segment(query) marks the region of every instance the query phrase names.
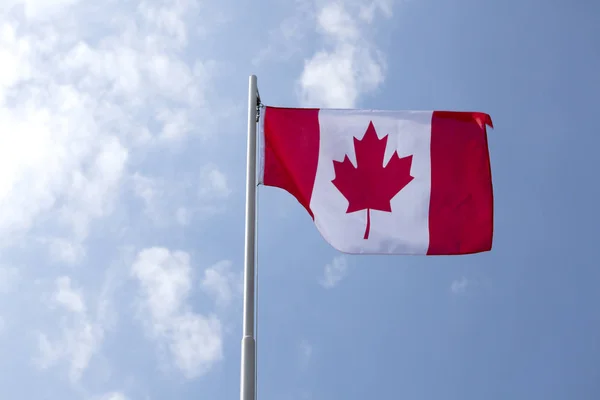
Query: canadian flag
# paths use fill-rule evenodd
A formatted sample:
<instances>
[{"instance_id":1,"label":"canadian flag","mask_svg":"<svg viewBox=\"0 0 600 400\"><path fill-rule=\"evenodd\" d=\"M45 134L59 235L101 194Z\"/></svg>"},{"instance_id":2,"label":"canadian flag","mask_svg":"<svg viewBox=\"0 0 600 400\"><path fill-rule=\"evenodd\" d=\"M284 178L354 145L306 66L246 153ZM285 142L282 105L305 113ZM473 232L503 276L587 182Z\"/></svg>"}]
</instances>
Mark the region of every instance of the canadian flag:
<instances>
[{"instance_id":1,"label":"canadian flag","mask_svg":"<svg viewBox=\"0 0 600 400\"><path fill-rule=\"evenodd\" d=\"M490 115L475 112L427 111L385 111L284 108L267 106L263 108L259 128L259 183L283 189L293 195L307 210L325 240L336 249L345 253L443 255L477 253L491 250L493 233L493 194L486 126L493 127Z\"/></svg>"}]
</instances>

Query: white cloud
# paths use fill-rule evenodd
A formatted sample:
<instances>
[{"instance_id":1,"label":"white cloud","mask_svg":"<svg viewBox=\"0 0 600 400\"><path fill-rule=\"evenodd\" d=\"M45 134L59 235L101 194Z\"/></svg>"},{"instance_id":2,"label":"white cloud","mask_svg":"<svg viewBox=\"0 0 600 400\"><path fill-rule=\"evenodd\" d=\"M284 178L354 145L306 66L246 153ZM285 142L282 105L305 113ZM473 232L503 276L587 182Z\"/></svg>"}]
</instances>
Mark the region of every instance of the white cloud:
<instances>
[{"instance_id":1,"label":"white cloud","mask_svg":"<svg viewBox=\"0 0 600 400\"><path fill-rule=\"evenodd\" d=\"M324 275L319 282L324 288L332 288L336 286L347 274L347 270L348 266L346 257L342 255L334 258L331 263L330 263L325 266Z\"/></svg>"},{"instance_id":2,"label":"white cloud","mask_svg":"<svg viewBox=\"0 0 600 400\"><path fill-rule=\"evenodd\" d=\"M275 28L269 30L269 37L266 43L262 45L252 62L256 65L265 62L271 62L274 60L281 60L285 61L289 60L292 56L300 54L307 42L308 31L307 28L314 18L313 1L309 0L295 0L292 9L291 15L281 20Z\"/></svg>"},{"instance_id":3,"label":"white cloud","mask_svg":"<svg viewBox=\"0 0 600 400\"><path fill-rule=\"evenodd\" d=\"M203 168L200 175L201 177L201 181L199 190L199 194L202 199L220 199L227 198L231 192L226 175L213 164L209 164Z\"/></svg>"},{"instance_id":4,"label":"white cloud","mask_svg":"<svg viewBox=\"0 0 600 400\"><path fill-rule=\"evenodd\" d=\"M85 305L83 299L81 289L76 289L71 287L71 281L69 277L64 276L57 279L56 283L57 289L53 296L54 301L68 310L75 313L86 313Z\"/></svg>"},{"instance_id":5,"label":"white cloud","mask_svg":"<svg viewBox=\"0 0 600 400\"><path fill-rule=\"evenodd\" d=\"M221 361L223 357L223 343L221 322L216 316L212 315L206 317L202 315L187 311L173 318L171 328L171 338L169 345L177 366L183 373L186 378L191 379L201 376L208 372L216 362Z\"/></svg>"},{"instance_id":6,"label":"white cloud","mask_svg":"<svg viewBox=\"0 0 600 400\"><path fill-rule=\"evenodd\" d=\"M154 323L156 331L162 331L166 328L161 325L170 323L170 318L178 313L190 291L191 285L191 267L189 263L189 254L179 251L171 253L167 248L149 248L141 251L133 265L132 270L133 276L139 280L145 301Z\"/></svg>"},{"instance_id":7,"label":"white cloud","mask_svg":"<svg viewBox=\"0 0 600 400\"><path fill-rule=\"evenodd\" d=\"M128 153L117 138L113 137L99 145L99 150L92 162L92 170L87 173L80 171L73 173L71 183L66 194L66 203L60 210L61 215L72 227L76 237L83 239L87 236L89 225L91 219L105 216L111 213L113 205L125 167Z\"/></svg>"},{"instance_id":8,"label":"white cloud","mask_svg":"<svg viewBox=\"0 0 600 400\"><path fill-rule=\"evenodd\" d=\"M129 152L117 137L110 134L100 135L101 130L95 116L100 102L90 94L80 91L76 85L59 82L59 71L46 63L46 47L52 39L42 40L34 35L18 35L17 24L0 20L0 59L3 66L8 65L0 85L0 124L8 134L0 136L0 200L4 206L0 210L0 237L6 245L28 231L39 217L46 215L46 221L55 221L61 226L70 228L74 239L83 240L87 235L89 223L94 219L107 215L110 211ZM16 91L16 84L28 83ZM62 243L50 240L53 247ZM46 213L54 211L52 215Z\"/></svg>"},{"instance_id":9,"label":"white cloud","mask_svg":"<svg viewBox=\"0 0 600 400\"><path fill-rule=\"evenodd\" d=\"M124 393L120 392L110 392L96 397L95 396L94 400L128 400L128 398Z\"/></svg>"},{"instance_id":10,"label":"white cloud","mask_svg":"<svg viewBox=\"0 0 600 400\"><path fill-rule=\"evenodd\" d=\"M45 20L50 19L68 10L69 7L79 2L81 0L8 0L8 5L23 4L26 17L30 20Z\"/></svg>"},{"instance_id":11,"label":"white cloud","mask_svg":"<svg viewBox=\"0 0 600 400\"><path fill-rule=\"evenodd\" d=\"M38 335L38 347L39 355L33 360L38 367L44 369L54 366L60 361L66 361L69 367L69 377L72 382L77 382L89 366L90 361L99 350L103 340L106 328L105 304L108 300L105 291L98 304L98 308L95 316L89 315L82 288L74 288L69 277L63 276L55 280L56 288L51 298L53 302L68 312L61 319L60 333L57 338L51 339L49 334L41 332Z\"/></svg>"},{"instance_id":12,"label":"white cloud","mask_svg":"<svg viewBox=\"0 0 600 400\"><path fill-rule=\"evenodd\" d=\"M360 34L358 27L355 21L347 12L342 3L336 2L334 3L329 3L322 8L317 18L318 29L323 31L327 35L333 37L337 40L343 41L350 40L357 40Z\"/></svg>"},{"instance_id":13,"label":"white cloud","mask_svg":"<svg viewBox=\"0 0 600 400\"><path fill-rule=\"evenodd\" d=\"M138 9L147 22L155 27L157 31L171 38L180 46L185 46L188 42L188 28L186 23L192 13L199 11L199 2L195 0L178 0L174 1L164 0L153 1L145 0L141 0Z\"/></svg>"},{"instance_id":14,"label":"white cloud","mask_svg":"<svg viewBox=\"0 0 600 400\"><path fill-rule=\"evenodd\" d=\"M386 18L392 17L393 0L374 0L369 3L360 5L360 12L359 14L360 18L367 22L371 23L374 20L376 11L380 11Z\"/></svg>"},{"instance_id":15,"label":"white cloud","mask_svg":"<svg viewBox=\"0 0 600 400\"><path fill-rule=\"evenodd\" d=\"M132 175L135 170L159 174L165 149L180 149L182 142L194 135L203 140L214 134L216 119L227 113L211 91L221 66L206 55L206 47L197 38L197 27L213 16L200 17L200 0L143 0L134 2L61 0L8 0L0 2L0 241L0 294L11 292L12 309L0 311L17 333L36 332L35 364L41 369L65 370L78 395L87 392L87 379L97 371L89 367L105 359L101 348L110 329L109 284L104 285L100 294L95 292L97 279L110 262L115 245L127 246L139 239L138 232L153 236L131 205L130 188L147 203L181 224L189 224L195 210L185 199L198 203L198 170L188 179L189 192L175 199L162 194L172 188L166 178L153 175ZM181 276L165 274L170 283L157 282L142 274L138 279L163 290L162 298L148 297L147 309L156 334L170 348L175 362L188 377L200 376L222 357L221 323L215 315L193 313L190 308L189 264ZM201 177L220 201L231 193L225 174L213 166ZM53 261L80 266L65 276L61 267L47 268ZM107 393L102 400L124 400L123 392ZM230 301L225 292L217 292L220 304ZM229 279L227 270L214 269ZM170 286L184 295L168 292ZM8 357L1 366L11 366ZM41 245L49 255L37 251ZM31 372L19 370L17 376ZM176 195L183 194L178 185Z\"/></svg>"},{"instance_id":16,"label":"white cloud","mask_svg":"<svg viewBox=\"0 0 600 400\"><path fill-rule=\"evenodd\" d=\"M232 262L225 260L219 262L205 270L203 279L201 283L203 290L213 297L218 306L227 306L231 304L235 297L242 293L242 277L240 273L235 273L231 271Z\"/></svg>"},{"instance_id":17,"label":"white cloud","mask_svg":"<svg viewBox=\"0 0 600 400\"><path fill-rule=\"evenodd\" d=\"M221 321L214 315L205 316L191 311L191 307L188 301L192 286L192 271L189 255L181 251L172 252L167 249L155 247L142 250L138 255L132 267L132 274L139 282L141 289L141 305L149 316L147 324L153 337L167 343L176 364L185 376L190 379L203 375L211 369L214 364L223 358Z\"/></svg>"},{"instance_id":18,"label":"white cloud","mask_svg":"<svg viewBox=\"0 0 600 400\"><path fill-rule=\"evenodd\" d=\"M466 277L462 277L462 278L458 280L454 280L451 285L451 292L455 294L460 294L465 293L468 288L468 287L472 286L476 283L472 281L467 279Z\"/></svg>"},{"instance_id":19,"label":"white cloud","mask_svg":"<svg viewBox=\"0 0 600 400\"><path fill-rule=\"evenodd\" d=\"M164 109L159 111L156 118L163 126L160 135L161 139L172 140L179 140L185 137L192 129L192 125L188 118L187 110L178 110Z\"/></svg>"},{"instance_id":20,"label":"white cloud","mask_svg":"<svg viewBox=\"0 0 600 400\"><path fill-rule=\"evenodd\" d=\"M148 176L137 172L130 177L135 196L141 199L144 205L144 211L149 218L155 223L165 222L165 217L170 220L174 217L172 208L174 202L186 197L186 193L182 192L180 183L170 183L160 178Z\"/></svg>"},{"instance_id":21,"label":"white cloud","mask_svg":"<svg viewBox=\"0 0 600 400\"><path fill-rule=\"evenodd\" d=\"M51 256L54 260L63 262L67 264L72 265L77 263L84 258L86 253L83 245L76 241L59 237L50 237L46 238L40 239L41 242L47 245Z\"/></svg>"},{"instance_id":22,"label":"white cloud","mask_svg":"<svg viewBox=\"0 0 600 400\"><path fill-rule=\"evenodd\" d=\"M391 16L391 1L382 0L364 4L348 1L327 2L318 10L316 19L317 31L323 38L329 49L317 51L311 58L305 61L304 68L298 82L301 100L304 105L341 108L354 108L360 95L375 90L384 80L386 65L382 55L366 38L366 31L374 20L375 11L380 9L385 17ZM361 25L366 24L366 28Z\"/></svg>"},{"instance_id":23,"label":"white cloud","mask_svg":"<svg viewBox=\"0 0 600 400\"><path fill-rule=\"evenodd\" d=\"M302 95L301 101L308 106L317 106L339 108L354 108L360 93L373 90L383 82L384 67L382 61L376 61L375 56L369 50L360 48L346 43L341 43L332 51L320 51L305 63L304 70L300 79Z\"/></svg>"},{"instance_id":24,"label":"white cloud","mask_svg":"<svg viewBox=\"0 0 600 400\"><path fill-rule=\"evenodd\" d=\"M135 194L143 200L147 207L149 207L155 199L158 194L157 182L153 179L136 172L132 177L133 185Z\"/></svg>"},{"instance_id":25,"label":"white cloud","mask_svg":"<svg viewBox=\"0 0 600 400\"><path fill-rule=\"evenodd\" d=\"M149 176L137 172L130 176L134 194L143 201L145 214L155 223L164 225L175 224L182 226L189 225L194 216L205 217L217 214L224 210L224 201L230 196L231 192L227 177L216 165L210 163L202 167L199 172L192 177L186 176L175 181Z\"/></svg>"},{"instance_id":26,"label":"white cloud","mask_svg":"<svg viewBox=\"0 0 600 400\"><path fill-rule=\"evenodd\" d=\"M155 221L159 220L161 216L165 196L164 183L158 179L149 177L138 172L136 172L131 177L134 194L144 202L144 210L149 217Z\"/></svg>"},{"instance_id":27,"label":"white cloud","mask_svg":"<svg viewBox=\"0 0 600 400\"><path fill-rule=\"evenodd\" d=\"M209 111L207 97L218 65L212 60L195 59L184 51L194 33L189 31L187 22L198 6L197 1L183 0L172 2L160 0L143 1L135 8L120 7L117 2L94 3L71 0L13 0L0 6L0 125L7 134L0 137L0 244L9 246L33 229L42 229L54 258L72 264L81 259L85 253L84 244L93 222L112 213L131 159L140 146L153 146L181 140L194 132L191 128L201 121L204 128L197 134L209 138L215 120L220 114ZM103 20L103 35L98 37L93 21L101 14L118 16ZM25 21L17 11L20 6L25 12Z\"/></svg>"},{"instance_id":28,"label":"white cloud","mask_svg":"<svg viewBox=\"0 0 600 400\"><path fill-rule=\"evenodd\" d=\"M116 137L97 135L97 128L85 104L92 100L87 96L76 91L73 87L57 86L51 88L54 97L43 104L38 104L43 97L34 97L17 107L0 107L0 123L11 135L0 135L0 196L3 206L0 210L0 236L6 238L10 235L22 233L31 227L36 217L54 208L61 214L65 223L72 227L74 234L81 238L86 237L88 225L91 219L103 216L110 211L110 206L127 158L127 152Z\"/></svg>"}]
</instances>

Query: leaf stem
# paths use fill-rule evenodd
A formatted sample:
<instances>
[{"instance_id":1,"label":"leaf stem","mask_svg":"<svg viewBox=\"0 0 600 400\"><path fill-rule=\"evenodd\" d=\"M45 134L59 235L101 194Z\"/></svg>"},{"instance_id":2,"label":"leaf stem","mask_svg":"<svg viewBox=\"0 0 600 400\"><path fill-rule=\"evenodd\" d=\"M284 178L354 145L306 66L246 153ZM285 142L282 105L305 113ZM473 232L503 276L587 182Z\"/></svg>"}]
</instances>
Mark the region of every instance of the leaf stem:
<instances>
[{"instance_id":1,"label":"leaf stem","mask_svg":"<svg viewBox=\"0 0 600 400\"><path fill-rule=\"evenodd\" d=\"M366 228L364 236L365 241L367 238L368 240L370 229L370 210L371 209L367 208L367 219Z\"/></svg>"}]
</instances>

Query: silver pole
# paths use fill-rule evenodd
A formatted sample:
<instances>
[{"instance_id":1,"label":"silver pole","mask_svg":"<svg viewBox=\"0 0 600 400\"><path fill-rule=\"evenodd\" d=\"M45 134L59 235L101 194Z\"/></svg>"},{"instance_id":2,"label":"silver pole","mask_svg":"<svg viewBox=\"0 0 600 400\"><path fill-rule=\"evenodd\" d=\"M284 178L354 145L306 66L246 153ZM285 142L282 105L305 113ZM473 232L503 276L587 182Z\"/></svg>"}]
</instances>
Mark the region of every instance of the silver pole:
<instances>
[{"instance_id":1,"label":"silver pole","mask_svg":"<svg viewBox=\"0 0 600 400\"><path fill-rule=\"evenodd\" d=\"M243 336L241 346L241 367L240 400L255 400L256 394L255 386L256 380L255 362L256 358L256 346L254 334L255 292L255 249L256 201L256 145L257 137L256 133L257 82L256 75L250 75L249 79L248 110L247 168L246 185L245 247L244 274L243 321Z\"/></svg>"}]
</instances>

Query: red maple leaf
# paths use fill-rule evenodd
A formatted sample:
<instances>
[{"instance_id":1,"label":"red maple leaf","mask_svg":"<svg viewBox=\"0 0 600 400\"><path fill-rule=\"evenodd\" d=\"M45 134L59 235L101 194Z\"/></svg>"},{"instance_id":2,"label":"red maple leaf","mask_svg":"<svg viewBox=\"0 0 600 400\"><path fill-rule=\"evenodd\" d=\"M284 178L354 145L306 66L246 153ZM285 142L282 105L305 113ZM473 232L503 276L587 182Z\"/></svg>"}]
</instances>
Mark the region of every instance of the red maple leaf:
<instances>
[{"instance_id":1,"label":"red maple leaf","mask_svg":"<svg viewBox=\"0 0 600 400\"><path fill-rule=\"evenodd\" d=\"M412 160L412 155L400 158L397 152L393 154L386 166L383 165L388 136L379 139L371 121L362 140L354 139L354 144L357 166L355 167L346 154L343 162L333 160L334 165L335 177L332 182L335 186L349 202L346 214L367 209L367 221L364 239L368 239L370 228L370 210L377 210L391 213L391 199L410 182L415 178L410 175Z\"/></svg>"}]
</instances>

